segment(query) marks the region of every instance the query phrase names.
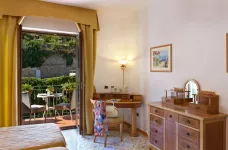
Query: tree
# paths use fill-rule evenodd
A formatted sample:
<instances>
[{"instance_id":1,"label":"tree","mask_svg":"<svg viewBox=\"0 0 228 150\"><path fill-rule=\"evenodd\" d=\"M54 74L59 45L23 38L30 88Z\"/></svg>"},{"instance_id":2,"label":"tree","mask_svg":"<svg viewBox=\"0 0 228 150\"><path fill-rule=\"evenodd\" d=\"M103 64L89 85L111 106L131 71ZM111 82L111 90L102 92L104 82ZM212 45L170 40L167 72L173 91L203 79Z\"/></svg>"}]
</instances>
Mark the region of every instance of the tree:
<instances>
[{"instance_id":1,"label":"tree","mask_svg":"<svg viewBox=\"0 0 228 150\"><path fill-rule=\"evenodd\" d=\"M43 34L31 33L27 33L23 32L22 35L22 66L23 68L30 67L41 67L44 62L46 58L53 54L60 54L66 61L66 65L68 66L72 65L73 61L73 57L75 56L76 52L76 44L78 47L79 40L78 38L65 36L51 35Z\"/></svg>"}]
</instances>

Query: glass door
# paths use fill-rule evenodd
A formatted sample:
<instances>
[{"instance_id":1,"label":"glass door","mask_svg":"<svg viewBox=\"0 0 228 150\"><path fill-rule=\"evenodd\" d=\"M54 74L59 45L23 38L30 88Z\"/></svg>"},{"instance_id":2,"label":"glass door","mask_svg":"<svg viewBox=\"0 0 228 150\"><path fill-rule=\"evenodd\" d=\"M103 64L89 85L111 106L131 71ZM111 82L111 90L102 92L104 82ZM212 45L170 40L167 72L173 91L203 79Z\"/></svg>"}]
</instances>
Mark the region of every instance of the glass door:
<instances>
[{"instance_id":1,"label":"glass door","mask_svg":"<svg viewBox=\"0 0 228 150\"><path fill-rule=\"evenodd\" d=\"M18 119L20 125L45 123L45 116L43 111L39 112L31 112L30 105L39 105L41 106L46 105L47 111L47 116L46 123L55 123L62 129L66 129L80 127L81 109L81 68L82 64L81 61L80 34L73 35L45 32L21 30L18 36L20 36L18 43L19 46L18 57ZM65 109L61 109L61 104L67 104L71 107L62 107ZM74 94L73 94L76 87L76 95L74 100ZM20 29L23 29L20 25Z\"/></svg>"}]
</instances>

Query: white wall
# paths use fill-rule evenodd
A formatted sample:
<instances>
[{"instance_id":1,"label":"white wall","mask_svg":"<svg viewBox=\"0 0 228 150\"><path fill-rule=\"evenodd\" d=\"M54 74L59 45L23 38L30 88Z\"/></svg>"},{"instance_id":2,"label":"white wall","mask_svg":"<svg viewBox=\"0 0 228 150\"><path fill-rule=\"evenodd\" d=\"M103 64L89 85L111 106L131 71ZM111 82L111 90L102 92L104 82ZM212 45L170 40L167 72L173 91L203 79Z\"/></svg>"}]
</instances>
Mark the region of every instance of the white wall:
<instances>
[{"instance_id":1,"label":"white wall","mask_svg":"<svg viewBox=\"0 0 228 150\"><path fill-rule=\"evenodd\" d=\"M99 22L101 30L98 32L97 51L97 57L95 75L95 85L97 92L105 92L104 87L105 85L109 86L109 90L111 85L118 86L122 86L122 71L120 67L120 63L117 61L124 59L133 59L128 62L125 75L125 82L129 87L129 92L136 94L140 93L140 80L139 76L140 72L140 56L138 40L138 29L137 31L138 25L137 16L135 12L131 12L122 10L114 9L106 9L98 11ZM122 109L120 113L124 113L124 117L126 121L130 122L130 114L128 109Z\"/></svg>"},{"instance_id":2,"label":"white wall","mask_svg":"<svg viewBox=\"0 0 228 150\"><path fill-rule=\"evenodd\" d=\"M101 30L98 34L98 39L97 60L95 76L95 85L98 92L103 92L103 85L121 85L122 75L117 59L124 59L129 55L133 55L134 58L127 67L127 74L126 81L130 88L130 92L139 93L144 96L144 103L154 101L160 101L162 96L164 96L164 89L175 87L183 87L185 82L190 79L194 79L199 82L202 90L209 90L214 91L220 95L220 112L228 113L228 75L226 72L226 34L228 31L228 1L224 0L193 0L189 1L177 0L151 0L148 7L136 13L123 13L120 11L107 10L102 12L98 12ZM173 43L173 72L169 73L151 73L149 70L149 47ZM148 110L145 104L138 111L140 115L138 119L138 127L148 132ZM125 117L130 122L129 111L124 111Z\"/></svg>"},{"instance_id":3,"label":"white wall","mask_svg":"<svg viewBox=\"0 0 228 150\"><path fill-rule=\"evenodd\" d=\"M192 0L188 1L178 0L171 0L167 1L163 0L151 0L151 2L148 6L148 8L139 13L141 34L144 35L141 40L145 42L144 43L141 48L141 71L140 69L141 77L141 91L144 96L146 102L159 101L164 94L164 89L175 87L183 87L185 82L189 79L196 79L200 84L202 90L208 90L215 91L220 97L220 111L228 114L228 75L226 72L226 34L228 31L228 0ZM173 73L153 73L149 72L149 47L173 43ZM142 129L148 130L148 125ZM148 120L144 123L148 124Z\"/></svg>"}]
</instances>

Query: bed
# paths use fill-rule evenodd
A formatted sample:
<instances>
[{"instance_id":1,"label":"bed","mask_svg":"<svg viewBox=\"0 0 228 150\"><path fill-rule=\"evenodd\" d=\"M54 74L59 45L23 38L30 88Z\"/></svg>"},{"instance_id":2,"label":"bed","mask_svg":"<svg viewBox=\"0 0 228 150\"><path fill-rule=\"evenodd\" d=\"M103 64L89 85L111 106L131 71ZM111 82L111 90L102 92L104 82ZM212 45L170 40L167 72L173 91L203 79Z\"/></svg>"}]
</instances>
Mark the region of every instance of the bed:
<instances>
[{"instance_id":1,"label":"bed","mask_svg":"<svg viewBox=\"0 0 228 150\"><path fill-rule=\"evenodd\" d=\"M22 126L8 127L0 128L0 150L34 150L51 148L56 147L66 147L66 143L64 138L59 128L56 124L50 123L46 123L48 124L27 125Z\"/></svg>"}]
</instances>

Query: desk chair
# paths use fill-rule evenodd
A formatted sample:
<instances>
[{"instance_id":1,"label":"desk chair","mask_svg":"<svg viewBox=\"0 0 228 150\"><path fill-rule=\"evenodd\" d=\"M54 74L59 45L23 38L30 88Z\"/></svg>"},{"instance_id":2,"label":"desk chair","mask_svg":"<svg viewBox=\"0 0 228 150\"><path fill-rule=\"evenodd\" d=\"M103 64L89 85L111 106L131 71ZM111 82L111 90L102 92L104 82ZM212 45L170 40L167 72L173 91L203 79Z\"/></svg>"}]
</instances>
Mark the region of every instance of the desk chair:
<instances>
[{"instance_id":1,"label":"desk chair","mask_svg":"<svg viewBox=\"0 0 228 150\"><path fill-rule=\"evenodd\" d=\"M98 100L91 100L92 105L93 103L94 120L94 142L96 142L96 137L99 136L105 136L104 147L106 147L108 132L108 124L109 126L118 125L119 123L120 127L120 139L121 143L123 141L122 137L123 125L123 119L120 117L116 117L108 118L106 115L106 102L101 100L97 101Z\"/></svg>"}]
</instances>

